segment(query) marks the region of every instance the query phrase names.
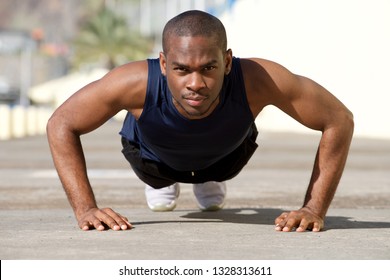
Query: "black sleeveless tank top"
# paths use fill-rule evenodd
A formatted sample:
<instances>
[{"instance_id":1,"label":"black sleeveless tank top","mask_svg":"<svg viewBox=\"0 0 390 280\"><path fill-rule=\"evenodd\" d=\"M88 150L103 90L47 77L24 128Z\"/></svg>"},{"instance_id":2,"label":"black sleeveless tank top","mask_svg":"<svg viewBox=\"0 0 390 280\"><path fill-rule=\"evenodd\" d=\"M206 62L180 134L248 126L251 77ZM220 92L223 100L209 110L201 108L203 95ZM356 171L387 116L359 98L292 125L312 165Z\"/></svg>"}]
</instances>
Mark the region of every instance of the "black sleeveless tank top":
<instances>
[{"instance_id":1,"label":"black sleeveless tank top","mask_svg":"<svg viewBox=\"0 0 390 280\"><path fill-rule=\"evenodd\" d=\"M250 133L254 119L248 104L239 58L233 58L232 71L225 76L223 85L220 95L220 102L210 115L202 119L190 120L181 115L173 105L172 98L166 79L161 72L158 59L148 59L148 82L145 102L143 110L138 122L129 112L126 117L120 134L130 141L139 145L141 157L164 163L177 171L191 171L204 169L213 164L236 149Z\"/></svg>"}]
</instances>

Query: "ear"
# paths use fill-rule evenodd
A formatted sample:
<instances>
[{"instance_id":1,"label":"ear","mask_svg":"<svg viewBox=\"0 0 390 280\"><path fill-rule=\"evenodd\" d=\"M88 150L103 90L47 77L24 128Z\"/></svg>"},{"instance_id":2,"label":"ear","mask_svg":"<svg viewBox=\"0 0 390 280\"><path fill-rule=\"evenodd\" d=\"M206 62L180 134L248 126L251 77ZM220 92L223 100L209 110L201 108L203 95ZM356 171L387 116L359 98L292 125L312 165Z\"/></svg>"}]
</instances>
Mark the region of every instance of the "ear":
<instances>
[{"instance_id":1,"label":"ear","mask_svg":"<svg viewBox=\"0 0 390 280\"><path fill-rule=\"evenodd\" d=\"M228 49L225 54L225 75L228 75L230 73L232 66L232 57L233 59L232 50L230 49Z\"/></svg>"},{"instance_id":2,"label":"ear","mask_svg":"<svg viewBox=\"0 0 390 280\"><path fill-rule=\"evenodd\" d=\"M159 56L160 67L162 75L166 76L166 58L164 53L160 51Z\"/></svg>"}]
</instances>

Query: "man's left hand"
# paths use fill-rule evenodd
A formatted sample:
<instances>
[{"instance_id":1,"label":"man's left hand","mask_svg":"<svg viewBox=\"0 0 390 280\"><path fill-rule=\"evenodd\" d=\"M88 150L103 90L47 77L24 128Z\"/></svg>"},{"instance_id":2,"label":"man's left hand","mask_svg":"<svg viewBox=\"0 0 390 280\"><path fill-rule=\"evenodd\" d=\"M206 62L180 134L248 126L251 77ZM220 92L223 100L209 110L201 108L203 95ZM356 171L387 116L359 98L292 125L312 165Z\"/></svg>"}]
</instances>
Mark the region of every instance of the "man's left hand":
<instances>
[{"instance_id":1,"label":"man's left hand","mask_svg":"<svg viewBox=\"0 0 390 280\"><path fill-rule=\"evenodd\" d=\"M324 220L320 217L312 212L310 209L304 207L296 211L285 212L275 219L275 230L278 231L289 232L295 229L298 232L303 232L307 230L311 230L314 232L319 232L324 226Z\"/></svg>"}]
</instances>

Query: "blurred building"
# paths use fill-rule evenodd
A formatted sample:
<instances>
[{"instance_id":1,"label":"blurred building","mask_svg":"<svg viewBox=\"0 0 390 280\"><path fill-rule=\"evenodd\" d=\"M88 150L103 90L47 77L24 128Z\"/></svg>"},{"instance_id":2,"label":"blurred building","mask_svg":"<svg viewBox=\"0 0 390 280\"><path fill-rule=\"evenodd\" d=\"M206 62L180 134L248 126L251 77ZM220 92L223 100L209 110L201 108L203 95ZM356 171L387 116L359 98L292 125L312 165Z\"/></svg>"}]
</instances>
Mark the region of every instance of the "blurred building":
<instances>
[{"instance_id":1,"label":"blurred building","mask_svg":"<svg viewBox=\"0 0 390 280\"><path fill-rule=\"evenodd\" d=\"M219 16L233 5L234 0L113 0L87 1L69 0L65 1L57 0L3 0L0 4L0 103L28 105L31 101L26 94L30 87L64 76L70 71L69 62L72 55L72 41L79 31L81 24L97 10L103 6L112 10L125 18L129 26L141 34L154 40L155 46L150 56L156 56L161 48L161 33L165 22L182 11L193 9L203 10Z\"/></svg>"},{"instance_id":2,"label":"blurred building","mask_svg":"<svg viewBox=\"0 0 390 280\"><path fill-rule=\"evenodd\" d=\"M178 14L187 10L203 10L216 16L220 16L225 12L231 9L236 0L135 0L131 1L125 0L109 0L105 2L108 7L114 10L119 14L127 18L129 26L138 31L145 36L154 38L156 44L154 54L155 56L161 48L161 36L162 30L166 22Z\"/></svg>"},{"instance_id":3,"label":"blurred building","mask_svg":"<svg viewBox=\"0 0 390 280\"><path fill-rule=\"evenodd\" d=\"M29 34L26 32L11 30L0 30L0 61L1 65L0 70L0 103L15 104L19 103L23 104L27 103L26 98L26 93L31 83L31 75L32 71L31 66L33 49L35 49L35 45Z\"/></svg>"}]
</instances>

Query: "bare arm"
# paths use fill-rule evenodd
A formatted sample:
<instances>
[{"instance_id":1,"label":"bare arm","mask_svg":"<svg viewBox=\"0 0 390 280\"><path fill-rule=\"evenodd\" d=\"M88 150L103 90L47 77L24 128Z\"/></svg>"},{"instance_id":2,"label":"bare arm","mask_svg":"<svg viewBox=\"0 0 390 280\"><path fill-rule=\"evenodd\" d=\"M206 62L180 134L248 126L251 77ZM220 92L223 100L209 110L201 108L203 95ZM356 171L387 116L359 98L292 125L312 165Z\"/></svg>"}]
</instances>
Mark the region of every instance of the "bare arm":
<instances>
[{"instance_id":1,"label":"bare arm","mask_svg":"<svg viewBox=\"0 0 390 280\"><path fill-rule=\"evenodd\" d=\"M352 115L347 108L326 90L314 82L306 78L297 76L294 79L296 84L291 90L290 95L295 96L292 102L292 106L293 110L286 110L286 112L305 125L314 129L322 131L322 135L317 152L310 181L306 194L303 206L299 211L294 211L283 214L276 219L277 230L290 231L295 227L300 231L305 231L308 227L314 231L320 231L324 225L324 219L335 193L344 169L353 132L353 119ZM282 103L281 108L284 108Z\"/></svg>"},{"instance_id":2,"label":"bare arm","mask_svg":"<svg viewBox=\"0 0 390 280\"><path fill-rule=\"evenodd\" d=\"M293 74L279 65L264 60L254 60L254 62L262 67L252 65L262 71L263 82L266 86L267 91L257 90L254 85L249 88L253 90L250 101L254 105L252 110L256 115L264 106L274 105L307 127L321 131L322 135L317 152L311 177L302 208L298 210L284 213L275 220L276 230L290 231L295 227L299 232L310 228L314 231L320 231L324 225L324 219L335 193L345 165L353 132L353 115L340 101L324 88L313 81L307 78Z\"/></svg>"},{"instance_id":3,"label":"bare arm","mask_svg":"<svg viewBox=\"0 0 390 280\"><path fill-rule=\"evenodd\" d=\"M132 228L127 219L109 208L99 209L96 202L87 174L87 170L83 151L80 139L80 135L90 132L100 126L122 109L126 109L137 115L142 109L146 86L147 66L145 62L137 62L114 70L101 79L92 83L81 89L72 96L54 112L47 125L47 135L54 163L63 186L80 227L84 230L92 228L103 230L105 225L115 230Z\"/></svg>"}]
</instances>

